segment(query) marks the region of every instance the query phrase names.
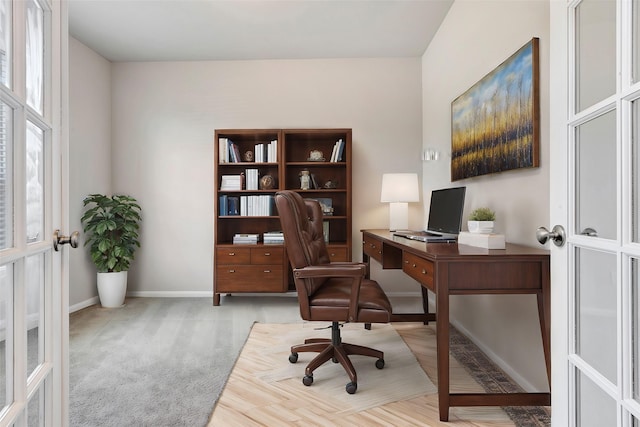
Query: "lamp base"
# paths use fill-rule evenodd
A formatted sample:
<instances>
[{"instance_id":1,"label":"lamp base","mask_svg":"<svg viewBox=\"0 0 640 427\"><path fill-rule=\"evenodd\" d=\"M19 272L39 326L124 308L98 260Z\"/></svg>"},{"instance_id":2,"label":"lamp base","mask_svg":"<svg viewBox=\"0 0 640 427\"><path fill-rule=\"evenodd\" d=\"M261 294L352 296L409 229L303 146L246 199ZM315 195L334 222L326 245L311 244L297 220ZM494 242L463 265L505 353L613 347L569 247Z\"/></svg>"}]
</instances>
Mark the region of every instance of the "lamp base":
<instances>
[{"instance_id":1,"label":"lamp base","mask_svg":"<svg viewBox=\"0 0 640 427\"><path fill-rule=\"evenodd\" d=\"M408 203L404 202L391 202L389 206L389 231L408 230Z\"/></svg>"}]
</instances>

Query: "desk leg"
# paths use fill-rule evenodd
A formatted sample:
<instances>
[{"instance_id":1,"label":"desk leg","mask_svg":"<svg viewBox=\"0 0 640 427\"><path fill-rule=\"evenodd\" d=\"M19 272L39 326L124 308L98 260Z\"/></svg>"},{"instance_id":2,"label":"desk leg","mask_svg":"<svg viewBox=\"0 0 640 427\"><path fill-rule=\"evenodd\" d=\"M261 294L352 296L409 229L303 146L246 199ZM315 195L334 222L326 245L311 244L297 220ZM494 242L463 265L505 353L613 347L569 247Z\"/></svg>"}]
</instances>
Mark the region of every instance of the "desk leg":
<instances>
[{"instance_id":1,"label":"desk leg","mask_svg":"<svg viewBox=\"0 0 640 427\"><path fill-rule=\"evenodd\" d=\"M436 311L437 315L436 326L437 356L437 370L438 374L437 381L438 391L439 413L441 421L448 421L450 402L450 396L449 391L450 387L449 356L449 305L448 280L448 273L446 267L438 270L436 281Z\"/></svg>"},{"instance_id":2,"label":"desk leg","mask_svg":"<svg viewBox=\"0 0 640 427\"><path fill-rule=\"evenodd\" d=\"M423 311L425 314L427 320L429 317L428 292L427 288L423 286L421 286L422 295L422 299ZM430 321L426 320L422 323L424 323L424 325L428 325Z\"/></svg>"}]
</instances>

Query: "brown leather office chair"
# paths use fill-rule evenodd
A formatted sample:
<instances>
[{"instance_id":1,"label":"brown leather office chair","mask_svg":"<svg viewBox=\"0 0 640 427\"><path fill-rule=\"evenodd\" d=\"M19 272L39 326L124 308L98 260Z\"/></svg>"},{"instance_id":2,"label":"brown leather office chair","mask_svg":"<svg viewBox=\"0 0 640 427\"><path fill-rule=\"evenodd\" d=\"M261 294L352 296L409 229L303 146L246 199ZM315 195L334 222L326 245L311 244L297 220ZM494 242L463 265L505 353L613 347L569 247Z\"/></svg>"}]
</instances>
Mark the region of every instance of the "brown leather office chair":
<instances>
[{"instance_id":1,"label":"brown leather office chair","mask_svg":"<svg viewBox=\"0 0 640 427\"><path fill-rule=\"evenodd\" d=\"M348 355L352 354L370 356L378 359L374 364L381 370L384 366L384 356L383 352L370 348L342 342L340 332L341 322L386 323L390 321L392 309L389 300L377 282L365 278L366 264L343 262L331 264L323 236L322 211L319 203L314 200L305 200L296 191L281 191L276 194L276 204L285 240L286 249L292 269L300 307L301 318L310 321L331 321L332 339L307 339L304 344L292 346L289 361L296 364L300 352L320 352L306 367L303 383L308 386L313 383L313 371L330 359L341 364L349 375L351 382L346 385L346 391L351 394L355 393L357 388L357 375Z\"/></svg>"}]
</instances>

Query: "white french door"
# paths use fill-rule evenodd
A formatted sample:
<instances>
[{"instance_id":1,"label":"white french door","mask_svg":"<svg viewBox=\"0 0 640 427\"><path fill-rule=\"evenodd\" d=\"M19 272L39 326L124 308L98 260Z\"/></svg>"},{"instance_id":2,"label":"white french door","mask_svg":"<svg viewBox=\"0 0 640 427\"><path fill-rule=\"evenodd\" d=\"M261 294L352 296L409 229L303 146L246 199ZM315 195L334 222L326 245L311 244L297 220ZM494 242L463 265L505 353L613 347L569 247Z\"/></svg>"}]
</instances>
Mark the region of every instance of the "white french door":
<instances>
[{"instance_id":1,"label":"white french door","mask_svg":"<svg viewBox=\"0 0 640 427\"><path fill-rule=\"evenodd\" d=\"M551 0L551 13L551 189L550 193L551 223L566 226L567 243L563 248L552 246L552 426L599 427L603 426L640 427L640 255L640 0Z\"/></svg>"},{"instance_id":2,"label":"white french door","mask_svg":"<svg viewBox=\"0 0 640 427\"><path fill-rule=\"evenodd\" d=\"M63 137L61 131L64 114L63 95L63 57L66 53L66 16L63 3L56 0L0 0L0 426L62 426L67 424L67 392L66 353L67 349L68 307L64 263L69 258L53 250L53 231L63 225L62 202L64 183L62 172Z\"/></svg>"}]
</instances>

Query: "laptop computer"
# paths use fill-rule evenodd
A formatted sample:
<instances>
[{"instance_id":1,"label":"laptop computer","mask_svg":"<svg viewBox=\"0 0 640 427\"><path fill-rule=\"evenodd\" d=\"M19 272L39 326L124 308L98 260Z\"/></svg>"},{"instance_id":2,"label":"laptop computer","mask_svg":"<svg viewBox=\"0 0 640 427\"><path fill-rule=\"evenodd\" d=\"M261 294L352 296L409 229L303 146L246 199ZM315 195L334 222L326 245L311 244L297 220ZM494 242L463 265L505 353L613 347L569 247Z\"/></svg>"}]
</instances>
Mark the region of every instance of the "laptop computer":
<instances>
[{"instance_id":1,"label":"laptop computer","mask_svg":"<svg viewBox=\"0 0 640 427\"><path fill-rule=\"evenodd\" d=\"M431 191L430 207L428 221L426 230L418 231L402 231L394 233L394 235L425 242L452 242L456 241L461 229L466 187L449 188Z\"/></svg>"}]
</instances>

